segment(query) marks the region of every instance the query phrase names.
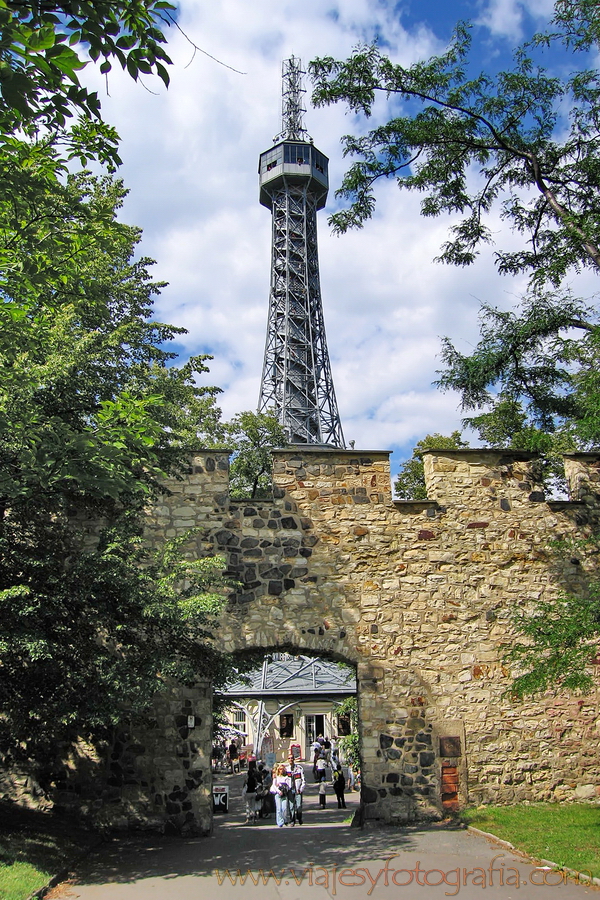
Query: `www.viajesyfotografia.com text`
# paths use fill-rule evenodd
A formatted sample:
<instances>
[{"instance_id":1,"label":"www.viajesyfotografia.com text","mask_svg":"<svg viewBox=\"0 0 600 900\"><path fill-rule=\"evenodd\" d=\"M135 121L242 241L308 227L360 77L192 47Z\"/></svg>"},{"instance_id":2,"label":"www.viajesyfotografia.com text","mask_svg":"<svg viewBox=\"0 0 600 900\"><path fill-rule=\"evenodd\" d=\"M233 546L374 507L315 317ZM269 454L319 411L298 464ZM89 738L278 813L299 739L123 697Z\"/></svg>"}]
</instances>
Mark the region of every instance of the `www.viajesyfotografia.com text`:
<instances>
[{"instance_id":1,"label":"www.viajesyfotografia.com text","mask_svg":"<svg viewBox=\"0 0 600 900\"><path fill-rule=\"evenodd\" d=\"M279 870L272 869L242 870L213 870L219 884L243 885L247 883L267 885L271 880L277 885L294 883L323 887L335 896L338 887L367 887L367 897L378 885L390 888L400 888L412 885L427 887L446 886L450 889L445 891L446 896L456 896L462 887L470 886L485 889L489 887L524 888L529 884L554 887L564 884L568 877L566 872L545 866L533 868L526 879L518 869L501 862L505 854L497 854L488 867L457 867L449 870L421 868L421 864L418 860L413 868L395 868L390 865L396 857L392 856L385 860L385 865L377 871L366 866L325 867L309 865L303 868L285 867ZM592 874L584 872L574 876L575 882L589 883Z\"/></svg>"}]
</instances>

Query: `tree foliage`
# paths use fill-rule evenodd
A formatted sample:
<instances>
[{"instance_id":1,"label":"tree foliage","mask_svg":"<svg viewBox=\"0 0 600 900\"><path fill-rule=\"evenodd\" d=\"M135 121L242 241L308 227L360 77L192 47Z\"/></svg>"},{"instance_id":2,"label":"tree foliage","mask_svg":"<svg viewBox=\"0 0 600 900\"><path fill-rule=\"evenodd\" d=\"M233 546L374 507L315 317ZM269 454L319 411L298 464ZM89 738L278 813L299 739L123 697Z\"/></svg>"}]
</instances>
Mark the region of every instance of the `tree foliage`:
<instances>
[{"instance_id":1,"label":"tree foliage","mask_svg":"<svg viewBox=\"0 0 600 900\"><path fill-rule=\"evenodd\" d=\"M166 67L171 61L164 49L165 38L162 28L169 21L164 17L176 7L165 0L0 0L0 141L22 130L32 135L41 127L53 131L64 128L74 113L82 114L88 120L71 134L71 141L79 155L89 155L91 137L97 154L106 162L119 163L116 133L102 122L98 95L81 85L78 74L90 60L100 63L100 72L108 74L115 60L135 79L141 74L156 73L167 86L170 78Z\"/></svg>"},{"instance_id":2,"label":"tree foliage","mask_svg":"<svg viewBox=\"0 0 600 900\"><path fill-rule=\"evenodd\" d=\"M480 339L473 353L466 355L457 350L448 338L443 339L442 358L446 366L436 383L443 389L453 389L460 392L464 410L494 409L500 403L509 402L523 410L531 434L538 431L541 444L552 442L552 434L559 434L559 443L571 444L568 449L596 447L600 445L600 410L598 406L598 384L599 340L598 315L588 302L574 298L567 292L561 294L537 291L525 297L517 310L500 310L484 304L480 318ZM476 420L466 419L467 424Z\"/></svg>"},{"instance_id":3,"label":"tree foliage","mask_svg":"<svg viewBox=\"0 0 600 900\"><path fill-rule=\"evenodd\" d=\"M495 209L524 240L520 248L497 247L496 262L499 273L528 275L529 289L518 308L506 311L483 304L481 315L481 338L474 351L466 356L446 337L442 350L443 368L437 385L460 392L463 409L482 413L465 421L490 432L490 422L505 420L508 409L520 409L525 415L517 440L528 449L585 448L600 446L600 421L598 403L598 315L593 303L572 295L565 279L586 269L596 272L600 264L600 75L593 56L600 43L600 8L594 0L557 0L549 28L516 49L511 69L474 73L470 26L460 22L445 53L407 67L394 64L377 45L359 47L347 61L322 58L312 63L316 104L345 101L354 112L370 117L377 96L388 97L391 117L362 136L345 136L344 152L354 159L337 194L351 203L331 218L337 231L364 224L375 208L374 186L380 177L394 177L401 188L422 193L422 215L451 214L455 219L439 259L461 266L473 263L482 244L493 242L489 216ZM558 51L560 62L553 72L543 67L547 48Z\"/></svg>"},{"instance_id":4,"label":"tree foliage","mask_svg":"<svg viewBox=\"0 0 600 900\"><path fill-rule=\"evenodd\" d=\"M500 272L528 272L539 282L558 286L569 270L600 266L600 203L598 192L600 176L598 120L600 93L600 80L596 69L579 69L564 78L550 75L534 57L534 50L559 42L577 52L585 46L571 37L577 28L585 29L590 45L597 39L600 17L597 4L579 0L570 6L561 2L554 21L560 29L516 50L512 69L494 74L485 72L471 78L468 67L471 38L469 26L460 22L446 53L408 67L394 64L376 45L358 47L347 61L319 58L310 65L316 83L313 100L318 106L345 100L351 110L369 117L378 93L386 96L395 110L407 110L361 136L346 136L343 140L345 154L355 158L336 195L352 201L349 208L333 215L331 221L338 232L364 223L374 210L373 184L381 177L395 177L399 187L424 193L421 209L424 216L437 216L443 212L462 215L462 219L451 227L451 238L442 248L441 260L463 266L474 262L480 244L493 241L486 217L498 202L502 215L525 239L525 248L515 251L499 249L496 260Z\"/></svg>"},{"instance_id":5,"label":"tree foliage","mask_svg":"<svg viewBox=\"0 0 600 900\"><path fill-rule=\"evenodd\" d=\"M449 436L445 436L438 433L427 435L416 444L411 458L402 463L398 477L394 485L395 491L398 498L408 500L416 500L427 499L427 493L425 483L423 455L424 451L434 449L463 449L468 447L468 442L463 440L460 432L455 431Z\"/></svg>"},{"instance_id":6,"label":"tree foliage","mask_svg":"<svg viewBox=\"0 0 600 900\"><path fill-rule=\"evenodd\" d=\"M150 278L151 260L135 257L141 232L116 220L125 192L120 182L86 173L68 174L51 140L31 144L11 138L0 156L0 181L19 189L0 192L0 671L0 749L42 757L54 742L98 732L127 707L140 709L168 675L188 680L203 673L218 677L223 664L206 639L217 604L213 588L220 586L220 561L189 562L180 547L167 546L160 554L151 554L140 541L145 504L159 495L165 476L175 477L186 468L189 450L211 440L220 413L215 404L216 388L198 388L195 377L207 369L201 356L177 367L167 345L181 330L152 320L152 302L161 285Z\"/></svg>"},{"instance_id":7,"label":"tree foliage","mask_svg":"<svg viewBox=\"0 0 600 900\"><path fill-rule=\"evenodd\" d=\"M125 193L121 183L83 173L58 179L62 166L49 143L32 145L13 141L14 154L0 170L12 183L21 185L17 198L4 192L0 201L0 286L2 327L0 345L3 361L3 397L0 409L2 475L0 483L7 501L39 495L40 488L58 492L65 500L93 496L118 498L122 491L132 492L131 476L135 476L136 491L149 489L183 451L198 443L200 430L219 416L214 404L215 388L202 390L195 387L195 373L207 371L201 357L180 368L169 365L175 355L164 347L181 330L151 320L152 302L161 285L151 280L148 258L133 258L141 233L115 219ZM131 462L142 458L144 466Z\"/></svg>"},{"instance_id":8,"label":"tree foliage","mask_svg":"<svg viewBox=\"0 0 600 900\"><path fill-rule=\"evenodd\" d=\"M5 515L0 536L2 623L0 627L0 752L43 762L54 758L60 745L68 745L79 737L97 740L124 717L145 712L154 694L170 678L188 684L205 675L220 683L227 673L227 661L210 640L223 598L219 591L223 561L217 557L186 562L181 546L168 544L153 554L142 544L139 517L123 513L101 531L98 542L87 545L68 519L50 521L39 515L24 515L20 509Z\"/></svg>"},{"instance_id":9,"label":"tree foliage","mask_svg":"<svg viewBox=\"0 0 600 900\"><path fill-rule=\"evenodd\" d=\"M272 450L287 445L285 432L275 416L269 414L246 411L237 415L224 426L224 440L229 448L233 450L230 466L230 495L236 499L249 499L268 498L272 496Z\"/></svg>"}]
</instances>

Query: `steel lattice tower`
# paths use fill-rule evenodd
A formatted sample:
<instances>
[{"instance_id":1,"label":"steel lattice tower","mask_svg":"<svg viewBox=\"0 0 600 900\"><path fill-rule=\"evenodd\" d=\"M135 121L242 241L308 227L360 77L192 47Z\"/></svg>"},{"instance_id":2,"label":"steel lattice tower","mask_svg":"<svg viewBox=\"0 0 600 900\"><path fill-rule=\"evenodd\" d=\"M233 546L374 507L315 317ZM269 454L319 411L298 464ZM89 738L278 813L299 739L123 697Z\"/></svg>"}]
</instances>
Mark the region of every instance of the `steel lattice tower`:
<instances>
[{"instance_id":1,"label":"steel lattice tower","mask_svg":"<svg viewBox=\"0 0 600 900\"><path fill-rule=\"evenodd\" d=\"M272 256L268 322L259 406L259 413L274 410L291 444L326 444L343 448L345 444L336 401L326 341L320 289L316 212L325 206L328 190L328 159L314 147L303 123L302 86L301 60L293 57L283 62L282 130L271 149L261 154L259 162L260 203L272 211Z\"/></svg>"}]
</instances>

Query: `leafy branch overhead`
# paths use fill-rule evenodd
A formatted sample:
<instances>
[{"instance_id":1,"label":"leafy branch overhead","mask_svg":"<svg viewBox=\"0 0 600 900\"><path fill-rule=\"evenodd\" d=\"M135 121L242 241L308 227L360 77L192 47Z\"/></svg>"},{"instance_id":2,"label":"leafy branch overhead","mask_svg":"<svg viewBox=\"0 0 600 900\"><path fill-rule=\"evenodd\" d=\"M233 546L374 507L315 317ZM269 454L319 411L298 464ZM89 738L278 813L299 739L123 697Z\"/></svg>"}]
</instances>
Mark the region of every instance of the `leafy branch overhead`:
<instances>
[{"instance_id":1,"label":"leafy branch overhead","mask_svg":"<svg viewBox=\"0 0 600 900\"><path fill-rule=\"evenodd\" d=\"M480 339L474 351L468 355L461 353L448 338L443 338L441 356L445 366L437 382L438 387L460 391L463 409L478 410L503 404L525 403L525 420L521 424L551 434L558 431L569 432L574 443L570 448L596 446L600 443L600 417L597 403L599 347L598 315L590 303L573 297L567 291L550 293L539 290L525 297L517 310L500 310L483 303L480 315ZM466 419L465 424L478 426L474 419ZM528 449L544 449L533 445Z\"/></svg>"},{"instance_id":2,"label":"leafy branch overhead","mask_svg":"<svg viewBox=\"0 0 600 900\"><path fill-rule=\"evenodd\" d=\"M314 102L320 105L344 101L355 114L370 118L378 97L387 97L388 120L363 134L343 138L345 154L353 160L337 194L349 204L331 217L337 232L362 225L374 212L376 183L380 178L393 177L402 189L419 191L423 216L452 215L453 221L439 259L459 266L473 263L483 244L493 243L492 214L497 211L522 238L521 246L497 246L495 259L499 273L528 276L529 290L517 309L507 311L482 304L480 340L474 351L464 355L448 337L444 339L439 387L459 391L463 409L481 411L483 417L519 407L524 416L519 439L532 449L544 449L545 435L561 432L568 437L558 443L566 449L600 446L600 414L598 408L598 318L594 302L576 297L571 276L584 270L598 271L600 264L600 74L595 53L600 45L600 7L595 0L557 0L548 28L515 51L512 67L503 71L473 71L472 43L481 33L460 22L444 54L405 67L392 62L377 45L359 47L345 62L326 57L311 63L315 83ZM466 421L490 431L480 416Z\"/></svg>"},{"instance_id":3,"label":"leafy branch overhead","mask_svg":"<svg viewBox=\"0 0 600 900\"><path fill-rule=\"evenodd\" d=\"M212 551L192 534L183 548L179 540L154 554L141 539L146 503L164 490L164 477L179 478L189 464L189 451L212 441L221 414L214 402L219 389L199 387L195 379L208 371L202 356L177 367L169 343L182 330L152 319L152 302L163 285L151 278L151 260L136 256L141 232L117 220L125 193L121 182L84 173L69 174L52 141L30 142L9 138L0 153L0 372L0 752L42 759L52 758L57 743L75 740L78 736L97 737L127 709L141 711L169 675L188 682L203 673L220 678L229 663L210 643L211 627L222 598L221 559L187 559Z\"/></svg>"},{"instance_id":4,"label":"leafy branch overhead","mask_svg":"<svg viewBox=\"0 0 600 900\"><path fill-rule=\"evenodd\" d=\"M387 96L392 114L388 121L360 136L347 135L343 140L345 154L354 159L337 194L351 203L330 218L337 232L363 225L375 208L374 185L380 177L394 177L401 187L425 194L420 207L424 216L436 216L444 212L462 216L442 249L441 260L465 266L473 262L481 244L493 242L487 216L498 202L504 218L526 239L522 250L499 249L496 259L500 273L529 272L536 281L557 286L569 270L600 266L600 175L598 118L600 82L596 69L579 69L566 78L550 75L536 58L548 43L573 44L569 29L575 27L572 19L560 18L560 3L555 20L559 30L516 50L512 70L470 75L471 34L469 26L460 22L445 54L406 67L395 64L375 45L357 48L346 62L328 57L316 59L310 66L315 83L313 99L317 106L345 100L351 110L370 118L377 95ZM581 0L573 5L580 10L579 26L588 28L589 44L596 40L599 30L600 12L597 5Z\"/></svg>"},{"instance_id":5,"label":"leafy branch overhead","mask_svg":"<svg viewBox=\"0 0 600 900\"><path fill-rule=\"evenodd\" d=\"M98 95L81 84L78 76L89 60L100 63L100 72L107 74L115 61L135 79L141 74L156 74L167 86L169 82L168 65L172 63L163 46L166 40L163 29L169 22L167 15L176 10L175 5L164 0L13 0L0 0L0 140L21 130L33 134L41 126L52 131L63 128L75 112L95 121L98 138L103 138L103 162L119 162L114 131L102 122Z\"/></svg>"}]
</instances>

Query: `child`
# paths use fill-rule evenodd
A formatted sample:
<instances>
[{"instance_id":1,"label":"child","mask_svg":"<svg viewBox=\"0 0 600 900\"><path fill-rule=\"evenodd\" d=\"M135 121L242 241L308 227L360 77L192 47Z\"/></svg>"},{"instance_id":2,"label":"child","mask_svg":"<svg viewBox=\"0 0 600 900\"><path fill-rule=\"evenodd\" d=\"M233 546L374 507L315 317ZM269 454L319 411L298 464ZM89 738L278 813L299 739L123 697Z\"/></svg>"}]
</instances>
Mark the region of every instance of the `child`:
<instances>
[{"instance_id":1,"label":"child","mask_svg":"<svg viewBox=\"0 0 600 900\"><path fill-rule=\"evenodd\" d=\"M321 808L326 808L326 786L324 781L321 781L319 787L319 800Z\"/></svg>"}]
</instances>

